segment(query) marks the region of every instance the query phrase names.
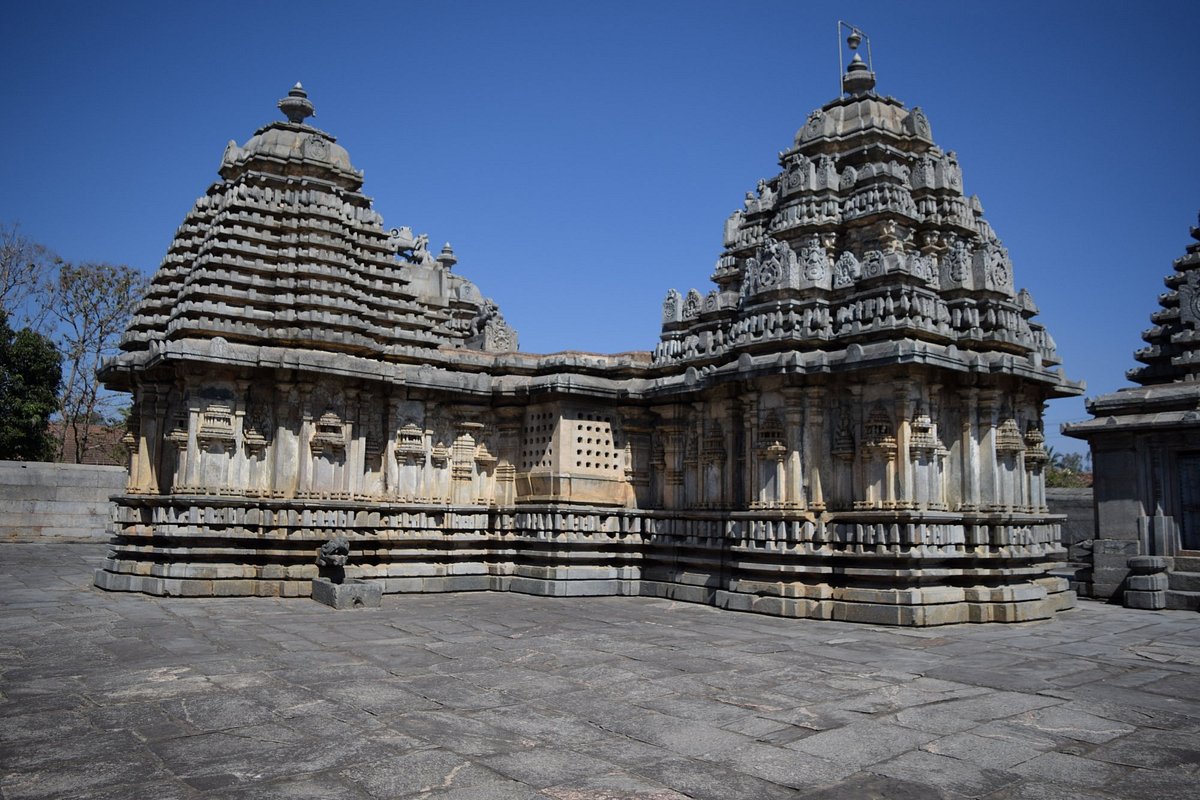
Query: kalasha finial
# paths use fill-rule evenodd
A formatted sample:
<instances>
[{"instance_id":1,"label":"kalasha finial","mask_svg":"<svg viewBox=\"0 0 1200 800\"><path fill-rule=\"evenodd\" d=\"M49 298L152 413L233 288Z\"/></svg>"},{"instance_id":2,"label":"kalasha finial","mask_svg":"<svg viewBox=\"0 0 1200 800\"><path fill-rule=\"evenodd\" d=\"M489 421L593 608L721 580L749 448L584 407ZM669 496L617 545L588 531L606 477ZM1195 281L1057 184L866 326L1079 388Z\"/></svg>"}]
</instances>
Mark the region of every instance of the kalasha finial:
<instances>
[{"instance_id":1,"label":"kalasha finial","mask_svg":"<svg viewBox=\"0 0 1200 800\"><path fill-rule=\"evenodd\" d=\"M287 96L278 101L278 106L290 122L301 124L307 117L315 116L314 105L307 99L307 94L299 81L289 92Z\"/></svg>"},{"instance_id":2,"label":"kalasha finial","mask_svg":"<svg viewBox=\"0 0 1200 800\"><path fill-rule=\"evenodd\" d=\"M839 62L840 92L858 95L870 91L875 85L870 39L868 35L859 28L839 19L838 24L838 33L839 39L844 31L850 31L845 41L848 49L853 56L845 72L842 72L843 56L844 52L839 41ZM865 63L857 51L864 40L866 44L867 58Z\"/></svg>"}]
</instances>

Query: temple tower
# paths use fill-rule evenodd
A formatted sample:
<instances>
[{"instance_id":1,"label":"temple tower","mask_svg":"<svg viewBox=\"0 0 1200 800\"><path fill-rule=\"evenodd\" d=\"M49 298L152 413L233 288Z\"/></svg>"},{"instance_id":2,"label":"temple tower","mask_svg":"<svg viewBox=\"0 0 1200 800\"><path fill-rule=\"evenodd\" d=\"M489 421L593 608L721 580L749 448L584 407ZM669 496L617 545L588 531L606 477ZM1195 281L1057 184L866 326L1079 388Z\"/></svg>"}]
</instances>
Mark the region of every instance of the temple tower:
<instances>
[{"instance_id":1,"label":"temple tower","mask_svg":"<svg viewBox=\"0 0 1200 800\"><path fill-rule=\"evenodd\" d=\"M1151 315L1152 326L1141 335L1147 344L1133 354L1142 365L1127 371L1127 377L1138 385L1087 400L1087 409L1094 419L1064 426L1064 434L1086 440L1091 449L1095 481L1096 533L1091 574L1091 593L1099 597L1121 596L1127 605L1146 608L1200 608L1200 228L1191 227L1191 242L1164 281L1168 291L1158 296L1160 309Z\"/></svg>"}]
</instances>

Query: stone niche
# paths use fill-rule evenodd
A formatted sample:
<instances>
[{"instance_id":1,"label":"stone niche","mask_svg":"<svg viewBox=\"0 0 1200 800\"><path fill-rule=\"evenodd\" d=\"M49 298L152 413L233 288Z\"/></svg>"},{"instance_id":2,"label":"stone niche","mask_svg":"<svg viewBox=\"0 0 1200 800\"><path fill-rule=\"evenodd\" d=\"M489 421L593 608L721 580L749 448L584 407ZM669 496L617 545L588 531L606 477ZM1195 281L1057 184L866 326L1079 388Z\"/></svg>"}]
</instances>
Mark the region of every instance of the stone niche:
<instances>
[{"instance_id":1,"label":"stone niche","mask_svg":"<svg viewBox=\"0 0 1200 800\"><path fill-rule=\"evenodd\" d=\"M299 85L279 104L288 120L267 124L243 145L228 144L217 181L188 214L104 378L110 388L134 393L128 490L117 500L117 535L95 583L102 588L168 595L299 595L309 593L318 545L344 535L356 553L347 577L376 582L385 593L502 589L544 595L650 595L782 616L913 625L1042 619L1074 603L1065 581L1048 573L1063 557L1057 517L1045 505L1042 411L1046 400L1080 392L1063 374L1029 293L1015 290L1009 257L964 186L956 155L934 144L925 114L874 92L874 75L849 74L846 93L812 113L779 159L780 172L759 182L728 220L709 292L669 290L663 305L662 336L652 353L525 355L497 307L451 268L458 262L448 244L434 257L425 236L386 227L361 190L362 176L332 136L306 124L313 108Z\"/></svg>"}]
</instances>

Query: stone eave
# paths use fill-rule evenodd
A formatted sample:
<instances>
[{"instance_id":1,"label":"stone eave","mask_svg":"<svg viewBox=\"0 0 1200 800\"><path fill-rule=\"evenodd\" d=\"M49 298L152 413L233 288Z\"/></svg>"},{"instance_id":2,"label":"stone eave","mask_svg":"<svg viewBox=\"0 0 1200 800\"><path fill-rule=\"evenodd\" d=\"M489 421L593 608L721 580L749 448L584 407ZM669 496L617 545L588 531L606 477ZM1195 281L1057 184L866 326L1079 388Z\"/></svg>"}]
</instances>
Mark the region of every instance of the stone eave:
<instances>
[{"instance_id":1,"label":"stone eave","mask_svg":"<svg viewBox=\"0 0 1200 800\"><path fill-rule=\"evenodd\" d=\"M1176 382L1134 387L1125 387L1114 392L1086 399L1086 407L1088 412L1096 416L1106 416L1136 413L1145 410L1163 411L1178 410L1194 410L1200 402L1200 382Z\"/></svg>"},{"instance_id":2,"label":"stone eave","mask_svg":"<svg viewBox=\"0 0 1200 800\"><path fill-rule=\"evenodd\" d=\"M171 364L221 365L236 370L292 370L405 386L411 389L490 398L562 395L651 401L690 395L714 386L765 376L809 376L920 367L947 370L965 375L1009 375L1017 379L1042 384L1051 398L1082 394L1083 386L1067 381L1062 374L1036 368L1030 360L1002 353L981 354L910 340L855 344L836 350L788 350L757 354L743 353L718 365L697 368L682 363L656 367L643 360L644 352L609 356L564 352L545 356L516 353L497 354L446 348L409 352L405 360L388 360L336 352L243 344L216 339L195 338L168 341L144 351L123 353L103 366L101 377L108 389L129 391L136 375Z\"/></svg>"},{"instance_id":3,"label":"stone eave","mask_svg":"<svg viewBox=\"0 0 1200 800\"><path fill-rule=\"evenodd\" d=\"M1158 413L1110 415L1076 423L1066 423L1061 426L1061 431L1064 435L1086 440L1115 433L1150 432L1164 433L1184 429L1195 430L1200 427L1200 410L1194 409L1183 411L1166 411Z\"/></svg>"}]
</instances>

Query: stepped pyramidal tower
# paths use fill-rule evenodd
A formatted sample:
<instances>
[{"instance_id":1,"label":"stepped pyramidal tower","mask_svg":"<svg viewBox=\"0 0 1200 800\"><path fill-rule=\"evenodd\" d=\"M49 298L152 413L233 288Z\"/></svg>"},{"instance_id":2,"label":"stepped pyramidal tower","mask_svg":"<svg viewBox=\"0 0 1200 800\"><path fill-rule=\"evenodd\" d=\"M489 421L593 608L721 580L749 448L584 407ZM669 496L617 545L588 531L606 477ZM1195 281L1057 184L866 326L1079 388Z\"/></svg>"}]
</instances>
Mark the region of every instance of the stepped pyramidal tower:
<instances>
[{"instance_id":1,"label":"stepped pyramidal tower","mask_svg":"<svg viewBox=\"0 0 1200 800\"><path fill-rule=\"evenodd\" d=\"M1164 281L1168 291L1158 296L1159 309L1151 315L1152 326L1142 334L1147 345L1134 353L1141 365L1125 373L1136 386L1088 399L1087 409L1094 419L1064 426L1064 434L1087 440L1091 449L1095 482L1096 538L1092 550L1089 592L1100 597L1120 596L1129 607L1200 609L1200 224L1190 230L1192 241Z\"/></svg>"},{"instance_id":2,"label":"stepped pyramidal tower","mask_svg":"<svg viewBox=\"0 0 1200 800\"><path fill-rule=\"evenodd\" d=\"M1042 408L1046 400L1082 391L1065 378L1029 293L1015 291L1010 258L964 186L956 155L935 145L925 113L874 92L875 75L856 55L843 77L844 94L811 114L779 159L780 172L759 182L728 221L709 291L667 292L660 339L652 353L525 355L495 305L457 273L449 245L434 257L424 236L386 227L361 192L362 177L333 137L306 124L313 108L299 85L279 104L287 118L226 149L220 176L184 221L116 358L102 371L108 387L134 393L129 490L119 498L113 552L95 579L101 588L176 595L307 595L316 576L315 550L335 537L346 537L353 555L346 572L391 592L504 590L551 595L648 594L776 615L910 625L1044 618L1074 602L1065 580L1048 574L1061 557L1058 522L1045 506Z\"/></svg>"}]
</instances>

